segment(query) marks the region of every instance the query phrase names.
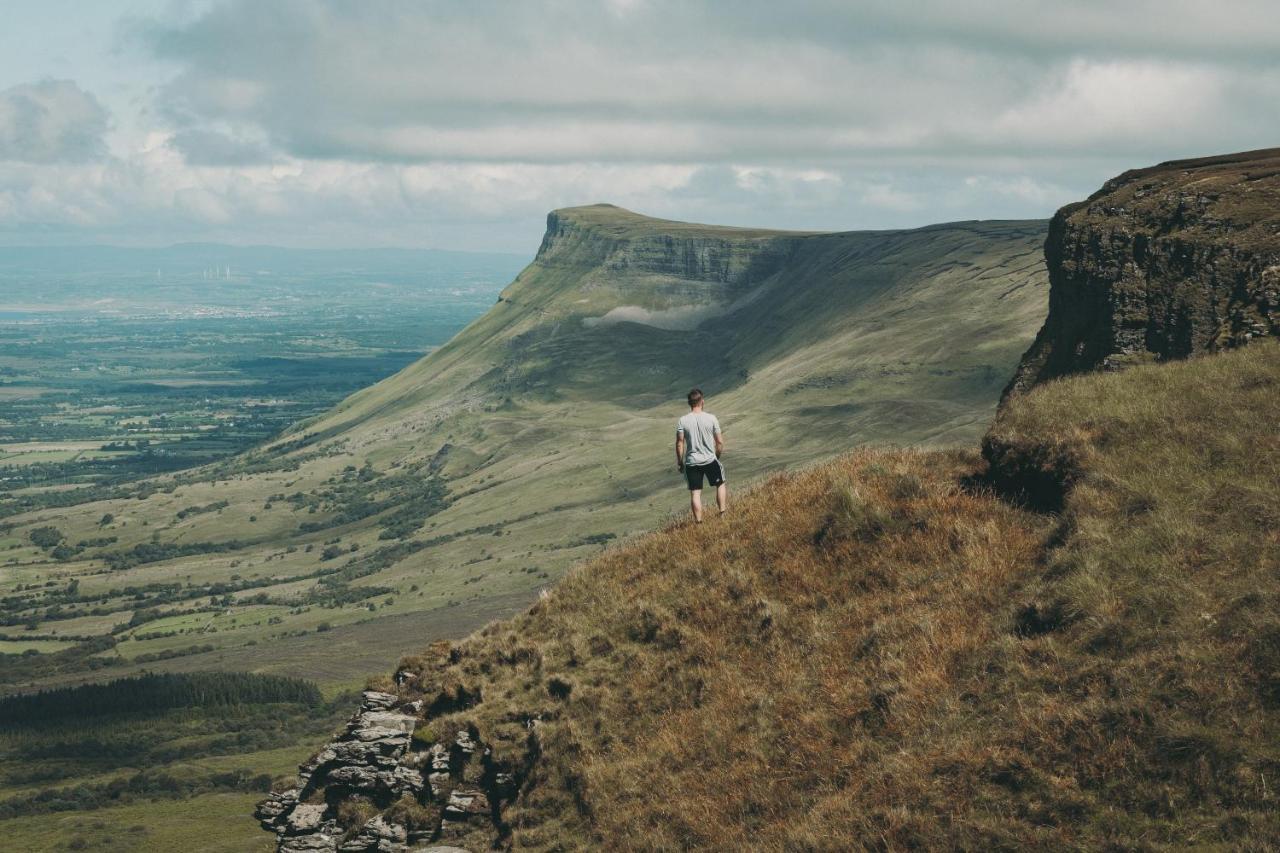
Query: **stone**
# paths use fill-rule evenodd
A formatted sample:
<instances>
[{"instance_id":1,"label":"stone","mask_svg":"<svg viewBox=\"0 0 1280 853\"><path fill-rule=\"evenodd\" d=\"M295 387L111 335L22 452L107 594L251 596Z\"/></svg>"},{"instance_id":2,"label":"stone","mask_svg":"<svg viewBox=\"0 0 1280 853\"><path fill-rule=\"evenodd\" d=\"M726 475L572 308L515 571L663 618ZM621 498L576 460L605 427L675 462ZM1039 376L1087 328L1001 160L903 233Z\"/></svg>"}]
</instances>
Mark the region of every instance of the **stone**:
<instances>
[{"instance_id":1,"label":"stone","mask_svg":"<svg viewBox=\"0 0 1280 853\"><path fill-rule=\"evenodd\" d=\"M479 789L469 788L465 789L459 788L451 792L444 811L446 819L457 820L464 820L473 816L482 815L488 815L490 811L490 804L485 793Z\"/></svg>"},{"instance_id":2,"label":"stone","mask_svg":"<svg viewBox=\"0 0 1280 853\"><path fill-rule=\"evenodd\" d=\"M1063 207L1052 219L1044 249L1051 284L1048 317L1005 392L1005 396L1020 394L1051 378L1100 369L1110 370L1145 361L1177 359L1242 345L1258 338L1280 334L1280 148L1240 154L1172 162L1124 173L1108 182L1088 200Z\"/></svg>"},{"instance_id":3,"label":"stone","mask_svg":"<svg viewBox=\"0 0 1280 853\"><path fill-rule=\"evenodd\" d=\"M390 772L393 780L393 789L400 791L408 790L415 793L423 789L425 785L425 780L420 772L411 768L403 766L397 766Z\"/></svg>"},{"instance_id":4,"label":"stone","mask_svg":"<svg viewBox=\"0 0 1280 853\"><path fill-rule=\"evenodd\" d=\"M376 691L364 691L362 694L362 704L365 709L370 710L387 710L394 706L398 698L393 694Z\"/></svg>"},{"instance_id":5,"label":"stone","mask_svg":"<svg viewBox=\"0 0 1280 853\"><path fill-rule=\"evenodd\" d=\"M338 833L317 833L291 838L282 838L277 847L277 853L336 853L337 849Z\"/></svg>"},{"instance_id":6,"label":"stone","mask_svg":"<svg viewBox=\"0 0 1280 853\"><path fill-rule=\"evenodd\" d=\"M392 730L412 735L417 723L417 717L411 714L386 711L367 711L359 715L359 719L361 728L374 728Z\"/></svg>"},{"instance_id":7,"label":"stone","mask_svg":"<svg viewBox=\"0 0 1280 853\"><path fill-rule=\"evenodd\" d=\"M433 797L439 799L444 795L452 781L451 774L447 773L431 773L427 778Z\"/></svg>"},{"instance_id":8,"label":"stone","mask_svg":"<svg viewBox=\"0 0 1280 853\"><path fill-rule=\"evenodd\" d=\"M326 808L324 804L304 804L297 804L286 818L284 824L285 833L291 835L299 835L313 832L319 829L323 821Z\"/></svg>"},{"instance_id":9,"label":"stone","mask_svg":"<svg viewBox=\"0 0 1280 853\"><path fill-rule=\"evenodd\" d=\"M265 830L273 830L279 825L283 817L295 807L298 801L300 793L298 789L294 788L283 792L273 792L257 804L254 815L260 822Z\"/></svg>"},{"instance_id":10,"label":"stone","mask_svg":"<svg viewBox=\"0 0 1280 853\"><path fill-rule=\"evenodd\" d=\"M355 836L345 842L337 849L342 853L399 853L407 848L408 831L404 826L390 822L380 815L368 821Z\"/></svg>"},{"instance_id":11,"label":"stone","mask_svg":"<svg viewBox=\"0 0 1280 853\"><path fill-rule=\"evenodd\" d=\"M464 729L458 732L455 739L456 746L465 754L470 755L477 749L478 744L472 737L469 731Z\"/></svg>"},{"instance_id":12,"label":"stone","mask_svg":"<svg viewBox=\"0 0 1280 853\"><path fill-rule=\"evenodd\" d=\"M502 796L506 796L514 792L515 786L515 777L513 773L507 772L495 772L493 779L493 789Z\"/></svg>"},{"instance_id":13,"label":"stone","mask_svg":"<svg viewBox=\"0 0 1280 853\"><path fill-rule=\"evenodd\" d=\"M379 788L379 776L376 770L366 766L351 765L332 768L326 775L326 782L330 784L337 784L361 791L373 791Z\"/></svg>"}]
</instances>

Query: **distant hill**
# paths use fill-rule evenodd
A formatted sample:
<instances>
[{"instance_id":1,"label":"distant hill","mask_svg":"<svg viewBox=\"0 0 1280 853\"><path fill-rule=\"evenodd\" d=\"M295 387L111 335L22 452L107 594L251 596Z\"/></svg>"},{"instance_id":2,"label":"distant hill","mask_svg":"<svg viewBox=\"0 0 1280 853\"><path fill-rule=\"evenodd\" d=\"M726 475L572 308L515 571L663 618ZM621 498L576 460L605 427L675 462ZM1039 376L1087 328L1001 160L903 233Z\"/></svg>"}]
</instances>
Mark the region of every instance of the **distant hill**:
<instances>
[{"instance_id":1,"label":"distant hill","mask_svg":"<svg viewBox=\"0 0 1280 853\"><path fill-rule=\"evenodd\" d=\"M484 315L442 348L261 449L205 469L115 488L10 495L10 556L25 566L8 611L13 636L109 638L115 645L74 647L13 664L9 689L124 674L140 668L175 671L243 669L308 677L329 684L351 684L434 637L460 635L490 619L517 612L574 563L615 540L658 526L687 501L671 458L673 424L689 386L702 385L727 429L729 473L737 490L769 471L809 464L861 443L952 445L976 442L993 414L1001 388L1044 315L1047 283L1041 253L1044 222L967 222L907 231L808 234L671 223L603 205L552 212L538 255ZM30 531L48 526L63 535L57 555L32 543ZM182 256L223 250L176 246Z\"/></svg>"},{"instance_id":2,"label":"distant hill","mask_svg":"<svg viewBox=\"0 0 1280 853\"><path fill-rule=\"evenodd\" d=\"M204 270L223 272L229 267L238 276L262 272L287 273L328 273L372 268L384 272L412 273L427 268L446 271L453 265L466 265L478 258L509 259L511 255L426 249L384 248L352 249L300 249L261 245L235 245L208 243L185 243L162 247L127 247L100 245L47 246L0 246L0 275L35 271L44 274L94 272L114 274L132 274L154 277L157 270L168 275L198 274Z\"/></svg>"},{"instance_id":3,"label":"distant hill","mask_svg":"<svg viewBox=\"0 0 1280 853\"><path fill-rule=\"evenodd\" d=\"M1112 264L1132 207L1098 208L1075 226L1064 210L1046 247L1056 312L1021 366L1026 381L1005 403L978 450L858 449L827 463L771 477L723 518L698 527L677 521L582 564L527 612L456 643L440 642L404 659L394 676L374 681L351 725L303 767L298 787L273 793L256 814L278 837L278 850L375 850L436 842L472 850L1238 849L1273 849L1280 840L1273 776L1280 763L1280 409L1280 358L1268 285L1273 267L1236 266L1233 297L1257 310L1250 334L1177 350L1160 343L1169 316L1135 307L1163 303L1169 257L1182 264L1176 304L1218 306L1206 316L1228 321L1237 314L1212 295L1233 238L1275 209L1244 202L1274 190L1279 172L1249 167L1205 190L1199 168L1175 164L1156 173L1165 197L1208 197L1241 214L1198 242L1176 236L1187 214L1177 203L1169 210L1170 245ZM802 259L825 238L744 236L756 250L745 255L709 251L725 232L706 232L695 251L660 236L623 256L571 213L554 216L540 261L550 268L558 245L584 240L621 269L712 269L734 305L733 284L769 268L780 245L789 247L785 268L818 269ZM1057 349L1068 327L1102 339L1123 329L1132 360L1072 364L1090 348ZM557 305L523 295L518 283L507 293L523 321ZM791 363L769 340L736 344L728 351ZM1108 301L1136 308L1123 316L1071 313ZM1260 228L1253 252L1276 252L1280 236ZM772 315L822 322L784 302ZM1042 373L1046 341L1065 369ZM1174 325L1200 334L1203 315ZM671 297L639 307L669 312ZM1085 373L1086 365L1131 369Z\"/></svg>"}]
</instances>

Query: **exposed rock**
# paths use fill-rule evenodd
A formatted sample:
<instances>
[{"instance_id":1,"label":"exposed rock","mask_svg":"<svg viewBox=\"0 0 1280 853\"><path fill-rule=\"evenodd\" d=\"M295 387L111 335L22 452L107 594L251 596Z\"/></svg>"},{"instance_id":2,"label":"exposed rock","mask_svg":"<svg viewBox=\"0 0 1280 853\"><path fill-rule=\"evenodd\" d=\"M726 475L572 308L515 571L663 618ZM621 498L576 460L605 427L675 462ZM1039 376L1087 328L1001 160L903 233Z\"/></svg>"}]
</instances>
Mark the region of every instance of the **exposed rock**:
<instances>
[{"instance_id":1,"label":"exposed rock","mask_svg":"<svg viewBox=\"0 0 1280 853\"><path fill-rule=\"evenodd\" d=\"M298 804L290 811L284 822L283 828L285 833L291 835L299 835L316 831L323 823L326 806L322 804Z\"/></svg>"},{"instance_id":2,"label":"exposed rock","mask_svg":"<svg viewBox=\"0 0 1280 853\"><path fill-rule=\"evenodd\" d=\"M368 710L382 710L391 709L397 700L397 697L393 694L375 691L365 691L362 695L363 707Z\"/></svg>"},{"instance_id":3,"label":"exposed rock","mask_svg":"<svg viewBox=\"0 0 1280 853\"><path fill-rule=\"evenodd\" d=\"M338 848L341 853L392 853L398 853L405 850L408 837L407 829L401 825L390 822L379 815L368 821L355 836L345 842Z\"/></svg>"},{"instance_id":4,"label":"exposed rock","mask_svg":"<svg viewBox=\"0 0 1280 853\"><path fill-rule=\"evenodd\" d=\"M477 744L468 731L462 730L457 733L455 740L457 746L464 754L469 755L473 753L477 747Z\"/></svg>"},{"instance_id":5,"label":"exposed rock","mask_svg":"<svg viewBox=\"0 0 1280 853\"><path fill-rule=\"evenodd\" d=\"M295 788L282 792L273 792L265 799L258 803L254 813L255 818L259 820L264 828L270 831L275 829L279 820L296 806L299 798L299 790Z\"/></svg>"},{"instance_id":6,"label":"exposed rock","mask_svg":"<svg viewBox=\"0 0 1280 853\"><path fill-rule=\"evenodd\" d=\"M285 838L280 841L277 847L278 853L336 853L338 836L336 832L330 833L318 833L291 838Z\"/></svg>"},{"instance_id":7,"label":"exposed rock","mask_svg":"<svg viewBox=\"0 0 1280 853\"><path fill-rule=\"evenodd\" d=\"M362 708L351 720L343 733L299 769L300 788L272 794L258 804L255 814L265 828L281 834L278 851L337 850L338 827L325 819L326 806L298 802L315 791L337 786L344 792L357 792L387 803L405 794L416 795L427 786L422 774L416 768L401 763L408 750L417 721L415 716L390 710L399 700L392 694L367 690L363 695ZM371 846L343 848L357 850L402 850L407 839L388 829ZM370 833L383 831L383 823L365 827Z\"/></svg>"},{"instance_id":8,"label":"exposed rock","mask_svg":"<svg viewBox=\"0 0 1280 853\"><path fill-rule=\"evenodd\" d=\"M464 834L469 831L472 820L487 820L491 812L491 804L485 792L477 788L459 788L451 792L444 810L440 833L445 836Z\"/></svg>"},{"instance_id":9,"label":"exposed rock","mask_svg":"<svg viewBox=\"0 0 1280 853\"><path fill-rule=\"evenodd\" d=\"M798 234L762 231L756 234L747 229L702 227L695 233L684 233L685 225L645 217L607 205L552 211L547 218L547 229L537 258L545 264L553 264L561 252L597 255L609 271L632 270L654 273L674 279L737 286L749 285L770 275L795 251ZM606 228L584 227L583 222L597 210L607 210L609 219L634 221L637 225L653 227L652 234L631 234L625 239L614 238Z\"/></svg>"},{"instance_id":10,"label":"exposed rock","mask_svg":"<svg viewBox=\"0 0 1280 853\"><path fill-rule=\"evenodd\" d=\"M477 815L484 815L489 812L490 804L484 792L477 789L457 789L450 794L445 810L446 817L454 819L464 819Z\"/></svg>"},{"instance_id":11,"label":"exposed rock","mask_svg":"<svg viewBox=\"0 0 1280 853\"><path fill-rule=\"evenodd\" d=\"M1014 395L1054 377L1098 369L1114 369L1134 362L1180 358L1240 345L1256 337L1280 335L1280 148L1219 157L1174 162L1121 174L1084 202L1065 206L1053 218L1044 248L1051 282L1048 318L1005 392Z\"/></svg>"}]
</instances>

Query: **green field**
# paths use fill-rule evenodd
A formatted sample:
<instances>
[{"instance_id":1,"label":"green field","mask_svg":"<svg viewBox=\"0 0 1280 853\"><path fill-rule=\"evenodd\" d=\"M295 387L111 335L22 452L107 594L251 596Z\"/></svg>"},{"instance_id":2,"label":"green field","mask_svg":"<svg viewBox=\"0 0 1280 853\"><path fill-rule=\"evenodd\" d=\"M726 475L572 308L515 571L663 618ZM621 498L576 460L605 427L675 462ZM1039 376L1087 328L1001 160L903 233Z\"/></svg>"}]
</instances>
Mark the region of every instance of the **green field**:
<instances>
[{"instance_id":1,"label":"green field","mask_svg":"<svg viewBox=\"0 0 1280 853\"><path fill-rule=\"evenodd\" d=\"M313 748L313 741L338 725L354 698L348 693L325 697L309 683L276 677L212 675L143 676L33 696L0 699L0 821L10 849L171 849L177 827L201 826L197 850L254 849L261 839L243 806L268 789L273 779L289 773Z\"/></svg>"},{"instance_id":2,"label":"green field","mask_svg":"<svg viewBox=\"0 0 1280 853\"><path fill-rule=\"evenodd\" d=\"M319 414L350 393L386 377L446 340L491 304L495 294L520 266L516 256L398 251L312 253L211 245L153 250L0 248L0 513L0 517L42 502L34 497L47 485L113 484L204 464L261 443L300 419ZM226 276L209 276L214 265Z\"/></svg>"}]
</instances>

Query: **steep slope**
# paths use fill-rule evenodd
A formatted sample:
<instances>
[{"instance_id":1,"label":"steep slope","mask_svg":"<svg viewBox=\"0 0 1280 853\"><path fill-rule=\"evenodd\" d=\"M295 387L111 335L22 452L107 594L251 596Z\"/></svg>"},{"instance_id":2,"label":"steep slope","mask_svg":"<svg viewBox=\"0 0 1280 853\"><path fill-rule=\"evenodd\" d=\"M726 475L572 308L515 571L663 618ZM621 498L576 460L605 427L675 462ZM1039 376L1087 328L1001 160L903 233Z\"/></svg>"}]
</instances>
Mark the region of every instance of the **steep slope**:
<instances>
[{"instance_id":1,"label":"steep slope","mask_svg":"<svg viewBox=\"0 0 1280 853\"><path fill-rule=\"evenodd\" d=\"M1053 383L1009 404L993 431L1024 446L1072 447L1074 487L1061 518L1036 516L961 485L982 470L976 454L862 451L798 475L773 478L724 521L697 528L676 524L578 568L526 615L405 660L344 738L306 766L302 791L281 792L261 813L271 827L282 814L282 851L346 837L345 850L371 850L378 839L431 840L481 851L496 843L522 849L1150 849L1188 845L1261 850L1280 840L1273 776L1280 764L1280 525L1279 346L1262 343L1236 354ZM368 758L369 730L389 718L405 733ZM298 807L315 819L308 832L286 822Z\"/></svg>"},{"instance_id":2,"label":"steep slope","mask_svg":"<svg viewBox=\"0 0 1280 853\"><path fill-rule=\"evenodd\" d=\"M728 430L730 476L739 487L760 473L815 461L862 442L949 444L974 442L991 417L1001 386L1043 316L1046 295L1041 222L956 223L912 231L804 234L665 222L603 205L553 212L539 253L489 312L444 347L268 447L212 468L123 488L101 500L47 507L10 520L18 570L3 579L14 634L79 639L91 644L16 666L5 680L28 685L122 674L142 666L165 670L250 669L349 684L435 637L458 636L496 616L516 612L575 561L598 552L605 541L657 526L686 500L670 458L672 421L689 386L701 384ZM73 553L58 562L28 538L39 527L56 527Z\"/></svg>"},{"instance_id":3,"label":"steep slope","mask_svg":"<svg viewBox=\"0 0 1280 853\"><path fill-rule=\"evenodd\" d=\"M1121 319L1075 291L1119 280L1065 276L1067 255L1081 269L1102 269L1128 225L1128 207L1069 230L1073 207L1060 212L1045 251L1054 269L1053 316L1024 360L1021 377L984 440L984 459L973 452L860 450L835 461L768 480L724 519L698 527L674 523L580 566L524 615L404 660L393 678L374 681L350 727L303 768L298 787L279 790L258 809L265 828L279 831L279 849L393 850L424 843L523 849L1271 849L1280 843L1274 776L1280 765L1280 420L1280 344L1269 340L1202 359L1172 359L1240 344L1272 329L1255 323L1246 337L1213 340L1204 327L1264 305L1271 267L1253 261L1278 249L1272 206L1245 203L1277 178L1250 171L1216 184L1220 203L1238 212L1225 239L1205 241L1183 259L1188 284L1129 265L1128 304L1211 306L1208 314L1175 311L1192 347L1166 347L1169 311L1134 312ZM1062 329L1099 334L1093 362L1053 361L1090 349ZM1264 297L1225 306L1218 271L1236 281L1231 293ZM1070 377L1085 368L1155 360L1171 362ZM1156 345L1120 350L1121 330ZM1251 232L1248 262L1235 238ZM1177 180L1195 182L1194 169L1177 168Z\"/></svg>"},{"instance_id":4,"label":"steep slope","mask_svg":"<svg viewBox=\"0 0 1280 853\"><path fill-rule=\"evenodd\" d=\"M1123 173L1085 201L1062 208L1051 222L1046 254L1052 283L1049 317L1008 388L1014 394L1046 379L1101 367L1111 368L1145 360L1177 358L1239 345L1253 338L1280 332L1280 148L1174 162Z\"/></svg>"}]
</instances>

